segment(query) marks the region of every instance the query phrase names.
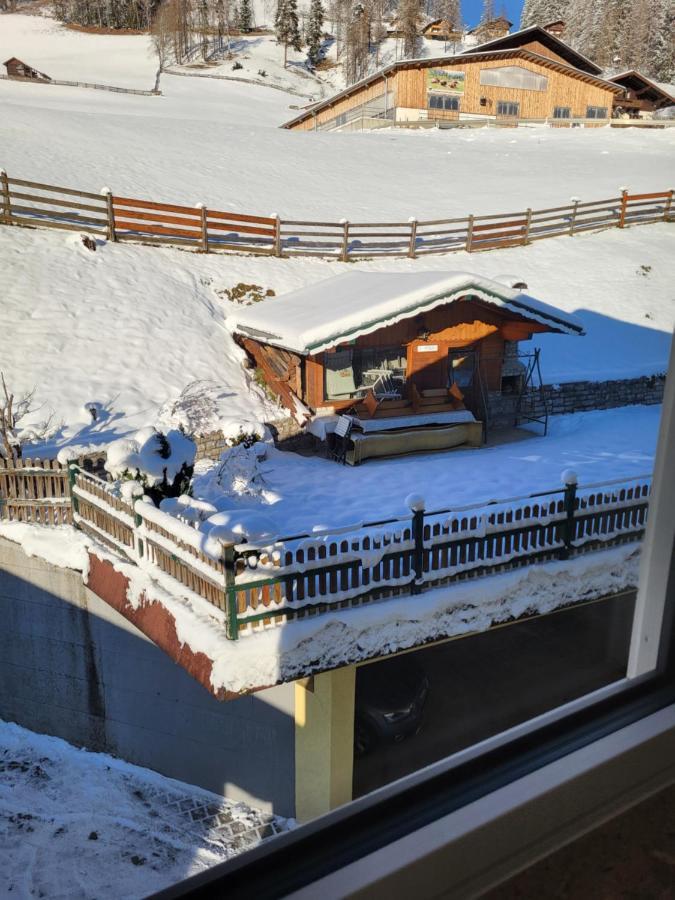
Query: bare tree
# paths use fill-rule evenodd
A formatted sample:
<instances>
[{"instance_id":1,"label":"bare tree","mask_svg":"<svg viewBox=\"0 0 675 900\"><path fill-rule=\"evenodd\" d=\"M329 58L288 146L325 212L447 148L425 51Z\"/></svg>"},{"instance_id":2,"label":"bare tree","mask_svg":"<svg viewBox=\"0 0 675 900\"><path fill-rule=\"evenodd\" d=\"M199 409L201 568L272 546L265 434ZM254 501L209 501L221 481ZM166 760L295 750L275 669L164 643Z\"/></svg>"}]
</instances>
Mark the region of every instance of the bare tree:
<instances>
[{"instance_id":1,"label":"bare tree","mask_svg":"<svg viewBox=\"0 0 675 900\"><path fill-rule=\"evenodd\" d=\"M2 389L2 395L0 395L0 456L9 459L13 457L21 457L21 446L22 440L19 427L22 420L37 410L34 401L35 389L16 397L14 393L10 393L5 380L4 373L0 372L0 385ZM53 417L51 414L46 420L31 428L31 438L38 438L46 436L51 427Z\"/></svg>"}]
</instances>

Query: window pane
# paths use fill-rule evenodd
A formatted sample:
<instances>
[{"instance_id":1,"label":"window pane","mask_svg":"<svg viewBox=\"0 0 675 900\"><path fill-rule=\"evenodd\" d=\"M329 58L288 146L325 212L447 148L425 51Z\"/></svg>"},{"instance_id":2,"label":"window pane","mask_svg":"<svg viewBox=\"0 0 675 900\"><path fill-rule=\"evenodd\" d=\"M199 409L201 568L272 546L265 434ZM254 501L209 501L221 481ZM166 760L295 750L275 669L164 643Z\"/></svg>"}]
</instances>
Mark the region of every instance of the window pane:
<instances>
[{"instance_id":1,"label":"window pane","mask_svg":"<svg viewBox=\"0 0 675 900\"><path fill-rule=\"evenodd\" d=\"M512 88L524 90L543 91L547 90L548 84L548 78L519 66L507 66L489 69L480 70L480 85L487 85Z\"/></svg>"}]
</instances>

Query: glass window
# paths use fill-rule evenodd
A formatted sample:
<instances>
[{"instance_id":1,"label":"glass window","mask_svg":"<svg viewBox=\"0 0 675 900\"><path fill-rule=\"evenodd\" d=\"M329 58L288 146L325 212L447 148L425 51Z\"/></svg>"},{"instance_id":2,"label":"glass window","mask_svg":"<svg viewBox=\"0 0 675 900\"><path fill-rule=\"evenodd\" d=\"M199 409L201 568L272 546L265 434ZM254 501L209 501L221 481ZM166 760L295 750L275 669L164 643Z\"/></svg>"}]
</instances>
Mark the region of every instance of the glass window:
<instances>
[{"instance_id":1,"label":"glass window","mask_svg":"<svg viewBox=\"0 0 675 900\"><path fill-rule=\"evenodd\" d=\"M385 348L364 348L354 347L340 347L324 355L325 383L325 398L336 400L363 397L371 388L376 395L393 397L402 395L406 374L407 360L405 347L400 346Z\"/></svg>"},{"instance_id":2,"label":"glass window","mask_svg":"<svg viewBox=\"0 0 675 900\"><path fill-rule=\"evenodd\" d=\"M607 107L587 106L586 118L591 119L607 119Z\"/></svg>"},{"instance_id":3,"label":"glass window","mask_svg":"<svg viewBox=\"0 0 675 900\"><path fill-rule=\"evenodd\" d=\"M548 77L537 74L521 66L506 66L480 70L480 84L524 90L545 91L548 86Z\"/></svg>"},{"instance_id":4,"label":"glass window","mask_svg":"<svg viewBox=\"0 0 675 900\"><path fill-rule=\"evenodd\" d=\"M437 109L449 111L458 111L460 108L460 98L456 96L437 94L428 94L428 107L431 109Z\"/></svg>"},{"instance_id":5,"label":"glass window","mask_svg":"<svg viewBox=\"0 0 675 900\"><path fill-rule=\"evenodd\" d=\"M518 117L520 103L502 101L498 101L497 106L497 115Z\"/></svg>"},{"instance_id":6,"label":"glass window","mask_svg":"<svg viewBox=\"0 0 675 900\"><path fill-rule=\"evenodd\" d=\"M570 119L570 107L564 107L556 106L553 111L553 119Z\"/></svg>"}]
</instances>

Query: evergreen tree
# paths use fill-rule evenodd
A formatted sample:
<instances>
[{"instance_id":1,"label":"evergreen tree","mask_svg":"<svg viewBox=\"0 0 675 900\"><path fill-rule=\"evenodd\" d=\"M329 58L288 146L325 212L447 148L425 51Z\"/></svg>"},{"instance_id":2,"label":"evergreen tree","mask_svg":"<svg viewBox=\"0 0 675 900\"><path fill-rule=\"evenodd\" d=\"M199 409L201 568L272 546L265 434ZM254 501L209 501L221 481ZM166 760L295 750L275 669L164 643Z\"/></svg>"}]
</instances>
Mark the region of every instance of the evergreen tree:
<instances>
[{"instance_id":1,"label":"evergreen tree","mask_svg":"<svg viewBox=\"0 0 675 900\"><path fill-rule=\"evenodd\" d=\"M247 33L251 31L253 26L252 17L252 12L250 0L241 0L238 10L238 19L237 24L240 31L244 33Z\"/></svg>"},{"instance_id":2,"label":"evergreen tree","mask_svg":"<svg viewBox=\"0 0 675 900\"><path fill-rule=\"evenodd\" d=\"M308 47L308 58L314 66L319 61L322 42L323 28L325 14L321 0L311 0L306 36Z\"/></svg>"},{"instance_id":3,"label":"evergreen tree","mask_svg":"<svg viewBox=\"0 0 675 900\"><path fill-rule=\"evenodd\" d=\"M569 4L569 0L525 0L520 21L520 27L524 28L536 25L543 26L551 22L558 20L567 21L567 12Z\"/></svg>"},{"instance_id":4,"label":"evergreen tree","mask_svg":"<svg viewBox=\"0 0 675 900\"><path fill-rule=\"evenodd\" d=\"M483 8L481 18L481 24L489 23L495 20L495 15L494 0L483 0Z\"/></svg>"},{"instance_id":5,"label":"evergreen tree","mask_svg":"<svg viewBox=\"0 0 675 900\"><path fill-rule=\"evenodd\" d=\"M401 0L399 8L399 16L401 24L401 29L403 33L403 56L408 59L413 58L417 55L418 36L418 32L421 10L421 4L420 0Z\"/></svg>"},{"instance_id":6,"label":"evergreen tree","mask_svg":"<svg viewBox=\"0 0 675 900\"><path fill-rule=\"evenodd\" d=\"M287 65L287 55L288 45L292 46L296 50L300 50L301 46L297 8L297 0L279 0L277 10L275 21L275 30L278 42L283 43L284 47L284 69Z\"/></svg>"}]
</instances>

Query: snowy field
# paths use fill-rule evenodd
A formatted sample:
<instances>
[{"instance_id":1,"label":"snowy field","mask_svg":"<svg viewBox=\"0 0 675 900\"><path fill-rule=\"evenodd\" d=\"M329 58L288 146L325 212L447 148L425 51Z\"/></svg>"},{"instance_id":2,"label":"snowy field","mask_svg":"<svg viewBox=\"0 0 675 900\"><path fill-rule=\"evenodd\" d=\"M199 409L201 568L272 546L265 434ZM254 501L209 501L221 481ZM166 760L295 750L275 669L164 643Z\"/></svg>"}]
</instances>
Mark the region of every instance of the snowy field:
<instances>
[{"instance_id":1,"label":"snowy field","mask_svg":"<svg viewBox=\"0 0 675 900\"><path fill-rule=\"evenodd\" d=\"M2 896L20 899L35 897L64 898L141 898L232 857L259 843L262 838L287 829L286 821L222 799L216 795L102 754L80 750L57 738L36 734L13 724L0 722L0 868L2 872Z\"/></svg>"},{"instance_id":2,"label":"snowy field","mask_svg":"<svg viewBox=\"0 0 675 900\"><path fill-rule=\"evenodd\" d=\"M0 15L0 63L9 58L15 56L54 79L97 83L146 90L153 89L158 65L151 41L147 35L102 35L85 33L69 29L49 17L15 14ZM53 90L42 85L43 90Z\"/></svg>"},{"instance_id":3,"label":"snowy field","mask_svg":"<svg viewBox=\"0 0 675 900\"><path fill-rule=\"evenodd\" d=\"M241 367L242 354L224 325L231 306L223 292L241 282L254 283L280 294L307 285L317 284L317 302L321 302L320 281L346 270L345 264L318 260L285 260L191 253L101 242L95 254L85 249L76 234L0 227L0 265L3 275L3 327L0 331L0 361L16 393L36 388L37 422L53 412L56 432L47 445L37 445L30 452L53 454L67 444L100 444L159 420L207 431L233 421L269 421L285 414L268 402ZM671 260L675 252L675 231L672 226L655 225L569 238L563 237L525 247L475 254L458 253L424 260L375 261L358 264L361 269L407 272L425 269L469 271L492 278L509 271L524 279L532 295L579 317L587 330L586 336L546 335L531 343L542 348L543 378L549 383L586 379L601 380L665 372L675 310ZM83 404L99 402L106 412L95 426ZM194 400L181 404L183 411L171 409L185 387L200 381L189 393Z\"/></svg>"},{"instance_id":4,"label":"snowy field","mask_svg":"<svg viewBox=\"0 0 675 900\"><path fill-rule=\"evenodd\" d=\"M160 98L0 81L0 118L2 125L0 164L11 176L97 191L106 184L120 195L191 204L205 201L211 208L334 221L344 216L353 221L406 220L409 216L441 218L563 205L573 196L592 201L617 195L621 185L636 191L666 190L675 177L675 129L648 133L631 129L551 129L541 126L531 128L425 131L383 129L370 133L294 133L277 128L296 114L302 99L269 87L163 74ZM104 61L113 67L116 55Z\"/></svg>"}]
</instances>

